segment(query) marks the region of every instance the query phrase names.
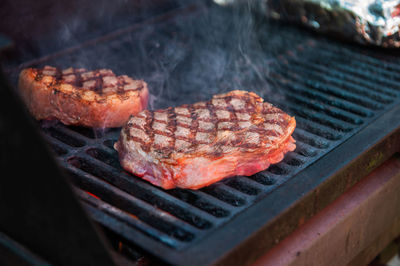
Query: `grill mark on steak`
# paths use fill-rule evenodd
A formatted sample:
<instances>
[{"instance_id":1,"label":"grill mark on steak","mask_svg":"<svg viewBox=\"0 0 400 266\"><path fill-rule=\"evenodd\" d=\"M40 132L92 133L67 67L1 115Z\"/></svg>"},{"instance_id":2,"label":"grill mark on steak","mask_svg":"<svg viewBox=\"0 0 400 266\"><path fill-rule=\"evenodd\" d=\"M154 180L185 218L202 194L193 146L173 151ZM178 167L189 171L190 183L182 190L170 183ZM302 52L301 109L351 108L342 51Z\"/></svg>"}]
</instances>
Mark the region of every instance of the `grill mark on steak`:
<instances>
[{"instance_id":1,"label":"grill mark on steak","mask_svg":"<svg viewBox=\"0 0 400 266\"><path fill-rule=\"evenodd\" d=\"M140 91L144 88L142 84L136 82L128 76L116 76L112 71L103 69L99 70L91 71L81 68L80 69L74 68L65 69L64 71L59 68L47 66L40 69L35 69L35 81L41 81L45 75L46 76L51 79L51 85L59 85L62 83L70 84L80 90L90 90L100 95L111 93L116 93L121 100L127 99L126 94L127 91ZM115 79L115 84L105 84L104 79L107 78Z\"/></svg>"},{"instance_id":2,"label":"grill mark on steak","mask_svg":"<svg viewBox=\"0 0 400 266\"><path fill-rule=\"evenodd\" d=\"M176 138L175 134L177 127L176 119L176 115L175 108L168 108L167 110L168 116L167 129L170 130L173 142L171 145L171 146L173 150L176 146Z\"/></svg>"},{"instance_id":3,"label":"grill mark on steak","mask_svg":"<svg viewBox=\"0 0 400 266\"><path fill-rule=\"evenodd\" d=\"M199 125L198 121L198 117L197 113L193 112L195 111L195 109L193 105L187 105L186 107L189 111L192 121L189 127L190 129L190 135L189 140L193 140L193 144L195 145L201 143L197 140L199 139L197 136L198 133L203 134L205 134L206 133L198 132L198 129L197 131Z\"/></svg>"},{"instance_id":4,"label":"grill mark on steak","mask_svg":"<svg viewBox=\"0 0 400 266\"><path fill-rule=\"evenodd\" d=\"M73 74L74 74L76 78L75 79L75 83L74 85L79 88L82 88L83 83L81 73L77 71L78 70L74 68L73 70Z\"/></svg>"},{"instance_id":5,"label":"grill mark on steak","mask_svg":"<svg viewBox=\"0 0 400 266\"><path fill-rule=\"evenodd\" d=\"M145 151L150 151L151 147L151 146L154 142L154 131L152 130L153 124L155 120L154 121L154 116L153 112L149 111L145 111L146 115L146 125L148 125L144 128L146 129L145 134L147 133L150 140L150 145L145 145Z\"/></svg>"},{"instance_id":6,"label":"grill mark on steak","mask_svg":"<svg viewBox=\"0 0 400 266\"><path fill-rule=\"evenodd\" d=\"M214 104L213 106L212 101L208 101L207 103L206 101L206 109L209 111L210 115L210 121L213 125L214 123L215 128L212 133L214 139L215 139L217 135L217 131L216 129L218 120L216 114L215 115Z\"/></svg>"},{"instance_id":7,"label":"grill mark on steak","mask_svg":"<svg viewBox=\"0 0 400 266\"><path fill-rule=\"evenodd\" d=\"M35 77L35 81L40 82L42 80L43 76L42 71L38 70L36 76Z\"/></svg>"},{"instance_id":8,"label":"grill mark on steak","mask_svg":"<svg viewBox=\"0 0 400 266\"><path fill-rule=\"evenodd\" d=\"M118 79L117 88L117 92L118 94L122 94L126 91L124 91L124 87L126 84L124 80L123 81L122 77L119 77Z\"/></svg>"},{"instance_id":9,"label":"grill mark on steak","mask_svg":"<svg viewBox=\"0 0 400 266\"><path fill-rule=\"evenodd\" d=\"M237 111L233 106L231 102L232 98L233 97L227 97L226 96L225 101L228 107L226 108L229 110L231 110L231 122L235 124L234 125L232 128L233 131L235 131L239 129L238 120L238 116L237 118L236 111Z\"/></svg>"},{"instance_id":10,"label":"grill mark on steak","mask_svg":"<svg viewBox=\"0 0 400 266\"><path fill-rule=\"evenodd\" d=\"M260 147L261 143L271 143L277 138L285 132L282 129L288 125L288 121L283 118L285 114L274 107L266 108L259 103L253 101L248 93L243 97L232 97L218 98L218 107L211 101L206 102L204 107L196 107L196 105L185 105L175 108L170 107L165 110L151 111L143 111L146 115L144 126L131 123L127 123L129 128L135 128L142 131L149 139L148 143L134 136L131 139L141 144L144 151L149 152L152 148L158 153L165 153L163 157L172 152L176 146L177 140L183 141L190 144L190 147L195 147L201 145L216 145L213 154L220 157L224 150L234 147L247 148L247 149ZM257 110L267 114L265 118L261 114L249 115ZM204 123L210 123L214 126L210 129L204 128ZM209 117L199 116L204 110L209 113ZM249 120L242 117L237 117L240 115L248 115ZM224 112L223 115L218 116L217 112ZM264 128L264 124L270 125L270 128ZM154 144L157 137L158 144ZM165 140L165 143L161 143L160 140ZM238 124L242 122L243 128ZM129 131L124 131L126 132L129 138ZM225 108L218 108L223 105ZM186 147L188 151L191 148ZM175 112L179 109L179 113Z\"/></svg>"},{"instance_id":11,"label":"grill mark on steak","mask_svg":"<svg viewBox=\"0 0 400 266\"><path fill-rule=\"evenodd\" d=\"M59 85L61 83L62 79L62 73L61 69L57 68L56 68L55 83L54 81L55 85Z\"/></svg>"},{"instance_id":12,"label":"grill mark on steak","mask_svg":"<svg viewBox=\"0 0 400 266\"><path fill-rule=\"evenodd\" d=\"M95 72L96 78L96 82L94 90L96 92L99 94L102 94L103 90L103 78L104 77L100 76L100 74L98 70Z\"/></svg>"}]
</instances>

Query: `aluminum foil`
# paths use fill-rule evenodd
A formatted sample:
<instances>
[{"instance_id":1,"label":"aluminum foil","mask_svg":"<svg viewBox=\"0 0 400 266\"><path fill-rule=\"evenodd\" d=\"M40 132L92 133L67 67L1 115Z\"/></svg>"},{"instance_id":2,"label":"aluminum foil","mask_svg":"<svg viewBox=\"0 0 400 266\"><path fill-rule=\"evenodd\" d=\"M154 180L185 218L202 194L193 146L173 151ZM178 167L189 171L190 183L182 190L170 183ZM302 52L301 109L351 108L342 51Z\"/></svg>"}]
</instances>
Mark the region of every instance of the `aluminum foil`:
<instances>
[{"instance_id":1,"label":"aluminum foil","mask_svg":"<svg viewBox=\"0 0 400 266\"><path fill-rule=\"evenodd\" d=\"M303 24L319 32L333 34L349 40L353 40L362 44L368 44L385 47L400 47L400 35L399 31L400 21L400 0L295 0L248 0L254 4L265 14L270 17L275 19ZM216 2L222 2L230 4L234 2L245 2L242 0L213 0Z\"/></svg>"}]
</instances>

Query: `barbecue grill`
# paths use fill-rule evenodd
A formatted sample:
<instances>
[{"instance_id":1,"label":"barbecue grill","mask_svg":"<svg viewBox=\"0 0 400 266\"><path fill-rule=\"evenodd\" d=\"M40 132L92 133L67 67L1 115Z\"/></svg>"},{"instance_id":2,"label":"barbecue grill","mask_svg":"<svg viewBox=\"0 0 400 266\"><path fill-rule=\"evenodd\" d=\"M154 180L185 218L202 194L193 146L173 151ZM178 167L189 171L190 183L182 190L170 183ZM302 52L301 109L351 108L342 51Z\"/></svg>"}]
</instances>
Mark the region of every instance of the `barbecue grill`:
<instances>
[{"instance_id":1,"label":"barbecue grill","mask_svg":"<svg viewBox=\"0 0 400 266\"><path fill-rule=\"evenodd\" d=\"M206 100L216 93L236 89L255 91L267 101L296 117L297 127L293 135L297 142L296 150L288 154L282 162L250 177L241 176L230 178L196 191L180 189L163 190L123 171L113 146L119 136L120 128L97 130L63 125L55 122L41 122L36 125L56 158L55 162L39 144L31 145L42 152L47 165L36 158L44 172L57 173L56 162L62 169L80 203L98 230L88 229L86 244L97 243L91 250L114 250L127 255L129 260L142 259L180 265L190 263L194 265L249 263L279 242L394 154L400 150L400 90L399 59L396 51L355 45L310 33L304 29L269 21L245 8L223 8L208 2L198 2L182 5L170 4L161 11L149 11L139 19L86 40L60 45L59 50L46 53L21 51L17 53L3 52L3 70L11 85L15 87L20 69L48 65L62 67L110 68L116 72L145 80L151 91L150 108L155 109ZM29 262L58 260L63 257L46 257L39 248L26 241L32 234L21 227L21 234L15 234L8 220L0 223L0 244L10 247L14 240L21 243L38 255L26 256L31 251L20 251ZM35 203L57 201L60 197L39 188L36 194L26 195L27 199L41 196ZM76 216L75 228L93 228L76 205L69 208ZM108 255L93 251L90 256L102 256L106 262ZM53 213L40 213L40 208L31 207L45 218ZM8 210L13 209L11 200L9 206L0 205ZM54 181L55 185L67 185L62 182ZM103 245L103 238L112 245ZM65 200L71 196L65 191ZM20 179L19 186L23 186L24 180ZM9 163L4 157L2 164Z\"/></svg>"}]
</instances>

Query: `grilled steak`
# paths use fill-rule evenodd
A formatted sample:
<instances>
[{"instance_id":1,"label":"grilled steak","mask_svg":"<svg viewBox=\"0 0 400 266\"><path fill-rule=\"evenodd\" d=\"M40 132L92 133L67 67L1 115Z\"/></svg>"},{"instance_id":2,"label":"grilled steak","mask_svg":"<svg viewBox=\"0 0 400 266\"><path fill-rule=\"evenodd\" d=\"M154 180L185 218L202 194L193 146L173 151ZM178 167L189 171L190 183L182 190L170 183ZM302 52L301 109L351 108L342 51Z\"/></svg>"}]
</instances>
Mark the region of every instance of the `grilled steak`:
<instances>
[{"instance_id":1,"label":"grilled steak","mask_svg":"<svg viewBox=\"0 0 400 266\"><path fill-rule=\"evenodd\" d=\"M144 81L132 79L126 75L116 76L111 70L103 69L92 71L70 68L63 70L53 67L47 66L41 69L28 68L23 70L20 74L18 87L24 100L33 116L38 120L55 118L68 125L79 125L98 128L111 127L119 127L126 123L131 114L136 114L147 107L148 93L147 85Z\"/></svg>"},{"instance_id":2,"label":"grilled steak","mask_svg":"<svg viewBox=\"0 0 400 266\"><path fill-rule=\"evenodd\" d=\"M128 171L152 183L165 189L170 189L175 187L197 189L211 184L224 178L239 175L249 176L265 169L283 159L285 153L295 149L294 140L291 135L296 125L295 119L269 103L263 102L262 98L253 93L244 91L232 91L225 94L215 95L209 102L199 102L194 104L154 111L145 110L136 115L131 117L122 130L119 140L114 146L119 154L121 165Z\"/></svg>"}]
</instances>

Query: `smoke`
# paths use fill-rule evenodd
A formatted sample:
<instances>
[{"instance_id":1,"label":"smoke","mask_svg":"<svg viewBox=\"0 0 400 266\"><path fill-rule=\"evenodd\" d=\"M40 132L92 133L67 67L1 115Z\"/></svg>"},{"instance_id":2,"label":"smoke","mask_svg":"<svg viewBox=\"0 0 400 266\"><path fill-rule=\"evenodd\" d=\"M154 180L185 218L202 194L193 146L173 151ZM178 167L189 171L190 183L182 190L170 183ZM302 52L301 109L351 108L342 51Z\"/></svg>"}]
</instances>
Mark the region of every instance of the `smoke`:
<instances>
[{"instance_id":1,"label":"smoke","mask_svg":"<svg viewBox=\"0 0 400 266\"><path fill-rule=\"evenodd\" d=\"M93 8L93 2L83 2L80 7L75 6L64 9L65 16L55 16L56 30L46 37L48 41L41 40L36 42L35 56L47 54L70 47L76 47L56 56L46 59L39 64L64 68L73 67L83 67L89 69L107 68L119 75L125 74L137 79L144 79L149 85L150 93L149 108L156 109L209 99L212 95L235 89L253 91L267 100L283 97L280 92L273 90L269 78L270 64L274 55L274 49L279 49L281 42L269 34L269 23L265 20L261 19L254 6L259 1L246 1L240 4L221 7L215 4L208 5L205 9L203 4L197 4L197 10L193 11L189 8L184 12L170 11L177 7L183 7L188 5L186 1L163 6L161 2L141 1L135 2L123 0L115 1L111 4L105 1L96 1L96 8ZM156 14L164 14L169 12L176 14L152 22Z\"/></svg>"},{"instance_id":2,"label":"smoke","mask_svg":"<svg viewBox=\"0 0 400 266\"><path fill-rule=\"evenodd\" d=\"M272 95L271 88L267 78L269 74L269 65L271 58L265 53L265 49L260 42L259 35L258 18L250 4L223 8L215 5L204 12L190 16L178 17L166 24L158 25L151 29L151 33L146 35L141 43L145 48L140 49L148 64L155 66L148 75L144 72L145 80L149 82L153 99L150 105L151 108L161 108L199 101L208 99L214 94L236 89L253 91L261 96Z\"/></svg>"}]
</instances>

